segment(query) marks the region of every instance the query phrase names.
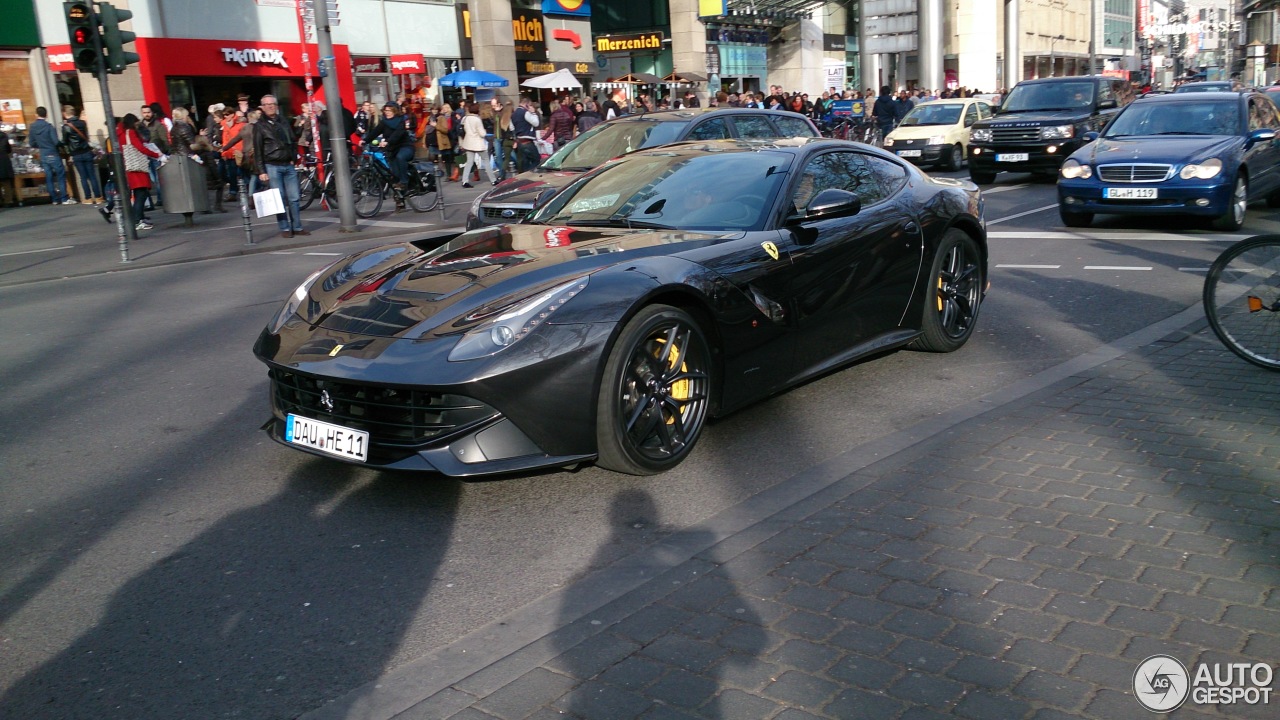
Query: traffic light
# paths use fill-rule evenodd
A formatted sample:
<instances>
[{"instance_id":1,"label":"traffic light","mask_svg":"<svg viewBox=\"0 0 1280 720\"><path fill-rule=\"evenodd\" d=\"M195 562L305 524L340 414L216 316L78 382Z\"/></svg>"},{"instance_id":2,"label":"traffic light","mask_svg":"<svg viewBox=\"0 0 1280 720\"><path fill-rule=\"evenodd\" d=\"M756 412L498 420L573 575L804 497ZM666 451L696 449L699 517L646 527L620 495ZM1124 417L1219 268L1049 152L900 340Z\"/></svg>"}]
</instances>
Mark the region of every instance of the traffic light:
<instances>
[{"instance_id":1,"label":"traffic light","mask_svg":"<svg viewBox=\"0 0 1280 720\"><path fill-rule=\"evenodd\" d=\"M95 74L100 70L102 63L102 56L98 46L98 28L91 4L87 2L64 2L64 10L74 62L78 70Z\"/></svg>"},{"instance_id":2,"label":"traffic light","mask_svg":"<svg viewBox=\"0 0 1280 720\"><path fill-rule=\"evenodd\" d=\"M140 56L136 53L124 51L122 45L135 42L136 35L132 32L119 30L119 25L122 21L129 20L133 15L132 11L116 8L105 2L99 2L99 13L106 56L107 72L114 74L122 74L128 65L139 62Z\"/></svg>"}]
</instances>

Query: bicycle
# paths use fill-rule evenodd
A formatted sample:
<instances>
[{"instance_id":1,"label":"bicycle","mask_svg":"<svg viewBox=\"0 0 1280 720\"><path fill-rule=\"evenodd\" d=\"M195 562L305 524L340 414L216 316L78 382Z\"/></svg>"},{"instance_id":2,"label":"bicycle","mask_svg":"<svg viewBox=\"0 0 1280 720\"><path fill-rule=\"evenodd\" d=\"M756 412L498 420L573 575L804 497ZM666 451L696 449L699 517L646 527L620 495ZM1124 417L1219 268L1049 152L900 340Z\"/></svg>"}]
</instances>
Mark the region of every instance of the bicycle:
<instances>
[{"instance_id":1,"label":"bicycle","mask_svg":"<svg viewBox=\"0 0 1280 720\"><path fill-rule=\"evenodd\" d=\"M336 183L334 178L332 158L327 157L323 165L324 179L323 185L318 183L317 167L314 158L309 155L302 165L298 170L299 182L299 210L307 210L313 202L324 195L330 208L336 208Z\"/></svg>"},{"instance_id":2,"label":"bicycle","mask_svg":"<svg viewBox=\"0 0 1280 720\"><path fill-rule=\"evenodd\" d=\"M426 161L411 160L409 164L408 183L402 191L393 188L397 182L382 151L370 148L362 154L359 167L352 177L352 188L355 201L355 212L361 218L370 218L378 214L385 198L388 194L403 198L406 204L416 212L426 212L435 208L441 199L434 166Z\"/></svg>"},{"instance_id":3,"label":"bicycle","mask_svg":"<svg viewBox=\"0 0 1280 720\"><path fill-rule=\"evenodd\" d=\"M1222 343L1236 355L1253 364L1272 370L1280 370L1280 235L1260 235L1242 240L1227 248L1211 265L1203 288L1203 302L1209 324Z\"/></svg>"}]
</instances>

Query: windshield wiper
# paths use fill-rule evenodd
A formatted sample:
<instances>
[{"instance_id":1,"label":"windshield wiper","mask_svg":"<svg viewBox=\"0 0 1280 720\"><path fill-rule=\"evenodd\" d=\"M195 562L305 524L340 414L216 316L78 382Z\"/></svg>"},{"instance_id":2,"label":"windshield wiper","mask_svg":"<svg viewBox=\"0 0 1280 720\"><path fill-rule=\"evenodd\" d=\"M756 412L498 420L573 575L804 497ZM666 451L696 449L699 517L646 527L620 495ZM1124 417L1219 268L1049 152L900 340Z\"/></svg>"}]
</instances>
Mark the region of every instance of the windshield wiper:
<instances>
[{"instance_id":1,"label":"windshield wiper","mask_svg":"<svg viewBox=\"0 0 1280 720\"><path fill-rule=\"evenodd\" d=\"M629 219L625 217L612 217L607 219L595 220L572 220L561 223L573 227L617 227L651 229L676 229L672 226L646 221Z\"/></svg>"}]
</instances>

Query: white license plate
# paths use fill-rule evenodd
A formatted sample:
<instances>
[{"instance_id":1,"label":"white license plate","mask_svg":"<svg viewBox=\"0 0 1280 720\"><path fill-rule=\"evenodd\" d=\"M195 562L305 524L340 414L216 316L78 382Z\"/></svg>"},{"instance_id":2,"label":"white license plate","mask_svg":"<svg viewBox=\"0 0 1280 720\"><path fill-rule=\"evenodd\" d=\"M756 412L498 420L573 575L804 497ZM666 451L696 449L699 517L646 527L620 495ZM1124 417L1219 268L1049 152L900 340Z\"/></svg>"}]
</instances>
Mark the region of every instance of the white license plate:
<instances>
[{"instance_id":1,"label":"white license plate","mask_svg":"<svg viewBox=\"0 0 1280 720\"><path fill-rule=\"evenodd\" d=\"M345 459L366 462L369 442L367 432L341 426L295 415L289 414L286 421L285 438L286 442L310 448Z\"/></svg>"},{"instance_id":2,"label":"white license plate","mask_svg":"<svg viewBox=\"0 0 1280 720\"><path fill-rule=\"evenodd\" d=\"M1157 188L1151 187L1105 187L1103 191L1103 195L1105 199L1155 199L1159 196Z\"/></svg>"},{"instance_id":3,"label":"white license plate","mask_svg":"<svg viewBox=\"0 0 1280 720\"><path fill-rule=\"evenodd\" d=\"M922 157L922 150L897 150L897 155L901 157Z\"/></svg>"},{"instance_id":4,"label":"white license plate","mask_svg":"<svg viewBox=\"0 0 1280 720\"><path fill-rule=\"evenodd\" d=\"M1002 154L997 154L995 158L997 162L1023 162L1029 160L1029 153L1004 153Z\"/></svg>"}]
</instances>

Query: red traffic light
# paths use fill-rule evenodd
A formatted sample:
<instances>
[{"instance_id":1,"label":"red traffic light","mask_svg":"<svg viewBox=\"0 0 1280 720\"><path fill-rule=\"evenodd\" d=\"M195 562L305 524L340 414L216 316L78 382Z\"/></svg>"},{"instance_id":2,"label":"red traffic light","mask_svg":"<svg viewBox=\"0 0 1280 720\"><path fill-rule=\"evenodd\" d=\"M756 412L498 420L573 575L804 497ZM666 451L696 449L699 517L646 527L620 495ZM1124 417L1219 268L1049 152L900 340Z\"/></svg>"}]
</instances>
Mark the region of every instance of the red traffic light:
<instances>
[{"instance_id":1,"label":"red traffic light","mask_svg":"<svg viewBox=\"0 0 1280 720\"><path fill-rule=\"evenodd\" d=\"M87 45L92 43L92 37L87 28L79 27L74 30L73 42L76 44L80 44Z\"/></svg>"}]
</instances>

